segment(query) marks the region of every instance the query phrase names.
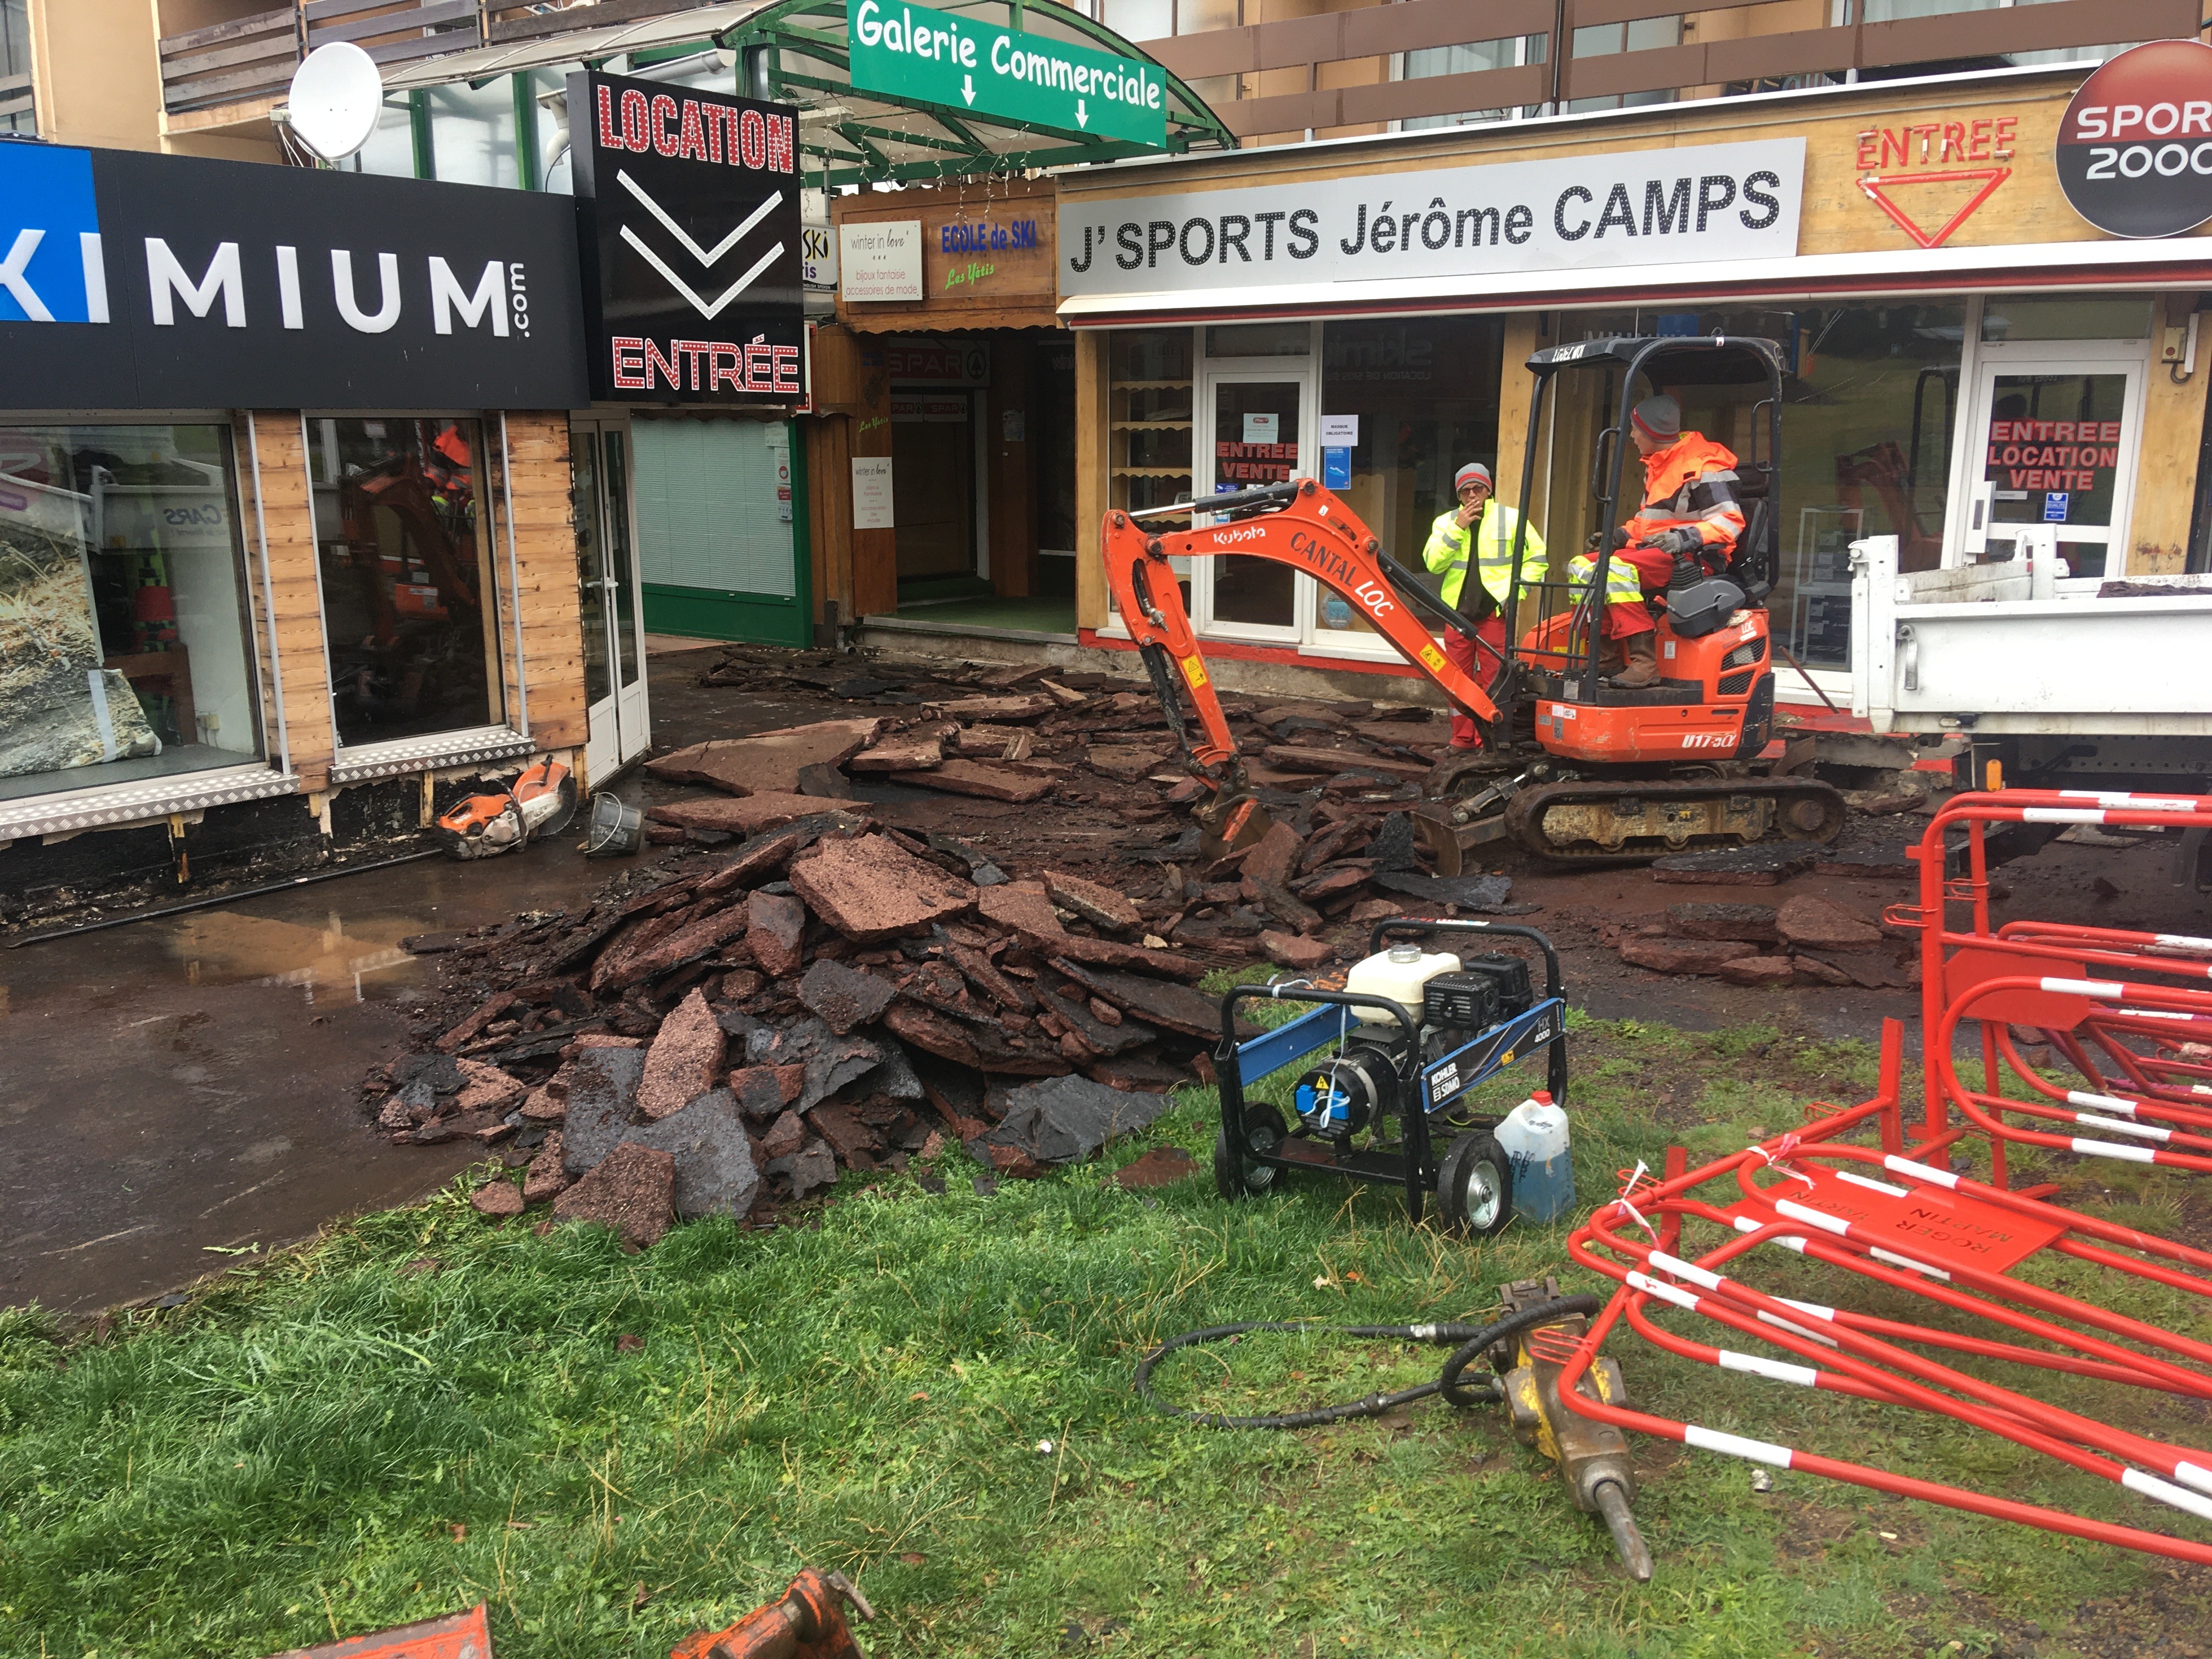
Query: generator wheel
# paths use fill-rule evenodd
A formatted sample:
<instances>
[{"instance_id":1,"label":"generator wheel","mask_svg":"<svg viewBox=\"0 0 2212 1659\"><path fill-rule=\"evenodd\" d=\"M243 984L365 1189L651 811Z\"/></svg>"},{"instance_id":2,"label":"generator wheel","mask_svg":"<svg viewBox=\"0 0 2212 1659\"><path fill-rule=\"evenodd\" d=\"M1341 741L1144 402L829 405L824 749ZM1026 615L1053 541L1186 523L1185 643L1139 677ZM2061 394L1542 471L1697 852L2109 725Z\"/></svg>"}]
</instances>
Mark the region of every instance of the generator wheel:
<instances>
[{"instance_id":1,"label":"generator wheel","mask_svg":"<svg viewBox=\"0 0 2212 1659\"><path fill-rule=\"evenodd\" d=\"M1245 1146L1231 1150L1226 1124L1218 1132L1213 1169L1218 1194L1226 1200L1260 1195L1272 1188L1279 1171L1274 1166L1251 1162L1249 1154L1273 1155L1287 1132L1279 1110L1271 1105L1247 1101L1243 1109Z\"/></svg>"},{"instance_id":2,"label":"generator wheel","mask_svg":"<svg viewBox=\"0 0 2212 1659\"><path fill-rule=\"evenodd\" d=\"M1455 1137L1440 1167L1437 1187L1439 1206L1446 1230L1460 1236L1490 1237L1502 1231L1512 1218L1511 1173L1509 1160L1492 1133L1474 1130Z\"/></svg>"}]
</instances>

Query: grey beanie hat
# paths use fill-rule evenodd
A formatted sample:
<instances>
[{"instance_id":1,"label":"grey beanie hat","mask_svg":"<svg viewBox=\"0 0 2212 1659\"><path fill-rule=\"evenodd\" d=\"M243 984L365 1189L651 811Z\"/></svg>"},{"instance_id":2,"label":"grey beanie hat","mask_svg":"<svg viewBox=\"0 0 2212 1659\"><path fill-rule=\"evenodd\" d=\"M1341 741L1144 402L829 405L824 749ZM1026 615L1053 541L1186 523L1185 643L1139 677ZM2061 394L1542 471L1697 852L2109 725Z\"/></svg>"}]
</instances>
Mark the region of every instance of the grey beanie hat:
<instances>
[{"instance_id":1,"label":"grey beanie hat","mask_svg":"<svg viewBox=\"0 0 2212 1659\"><path fill-rule=\"evenodd\" d=\"M1632 422L1649 437L1670 439L1679 435L1680 429L1680 410L1677 400L1669 395L1659 394L1648 398L1635 406L1632 413Z\"/></svg>"}]
</instances>

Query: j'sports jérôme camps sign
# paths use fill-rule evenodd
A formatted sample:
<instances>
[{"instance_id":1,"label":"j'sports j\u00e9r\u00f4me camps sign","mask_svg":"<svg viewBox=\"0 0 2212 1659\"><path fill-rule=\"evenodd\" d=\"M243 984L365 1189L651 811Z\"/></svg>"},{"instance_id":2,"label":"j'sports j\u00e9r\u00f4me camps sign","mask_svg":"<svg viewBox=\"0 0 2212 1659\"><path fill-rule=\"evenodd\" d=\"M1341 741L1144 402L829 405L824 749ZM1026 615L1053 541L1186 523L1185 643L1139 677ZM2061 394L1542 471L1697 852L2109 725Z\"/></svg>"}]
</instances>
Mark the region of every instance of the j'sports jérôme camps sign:
<instances>
[{"instance_id":1,"label":"j'sports j\u00e9r\u00f4me camps sign","mask_svg":"<svg viewBox=\"0 0 2212 1659\"><path fill-rule=\"evenodd\" d=\"M1157 148L1165 148L1167 77L1159 66L1036 33L1014 32L928 6L861 0L848 12L850 83L858 90L941 106L1003 121Z\"/></svg>"},{"instance_id":2,"label":"j'sports j\u00e9r\u00f4me camps sign","mask_svg":"<svg viewBox=\"0 0 2212 1659\"><path fill-rule=\"evenodd\" d=\"M2185 233L2212 218L2212 46L2192 40L2160 40L2134 47L2095 70L2074 95L2061 122L2055 157L2060 184L2069 203L2086 221L2111 234L2138 240Z\"/></svg>"}]
</instances>

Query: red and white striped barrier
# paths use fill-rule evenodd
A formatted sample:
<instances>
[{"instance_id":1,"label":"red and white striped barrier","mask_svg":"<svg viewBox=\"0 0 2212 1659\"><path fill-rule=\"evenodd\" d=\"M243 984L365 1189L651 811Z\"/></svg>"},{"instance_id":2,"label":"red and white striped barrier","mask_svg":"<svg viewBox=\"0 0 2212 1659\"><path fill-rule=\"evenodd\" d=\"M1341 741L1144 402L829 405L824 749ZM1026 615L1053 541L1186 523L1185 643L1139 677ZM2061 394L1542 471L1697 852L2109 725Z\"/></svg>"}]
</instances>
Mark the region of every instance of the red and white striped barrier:
<instances>
[{"instance_id":1,"label":"red and white striped barrier","mask_svg":"<svg viewBox=\"0 0 2212 1659\"><path fill-rule=\"evenodd\" d=\"M1765 1384L1832 1391L1879 1406L1939 1414L2107 1481L2168 1511L2212 1522L2212 1450L2118 1425L2033 1393L2037 1376L2083 1376L2188 1402L2212 1401L2212 1343L2166 1329L2085 1295L2028 1281L2014 1270L2045 1251L2067 1256L2118 1293L2154 1284L2212 1298L2212 1254L1949 1170L1947 1149L1981 1127L1976 1111L1957 1100L1971 1122L1910 1150L1897 1146L1902 1029L1885 1026L1881 1091L1874 1098L1691 1172L1676 1152L1662 1181L1634 1180L1570 1238L1571 1255L1620 1286L1559 1379L1560 1397L1577 1413L1707 1450L2200 1565L2212 1565L2212 1545L2153 1528L2157 1509L2130 1522L2105 1521L1834 1457L1802 1446L1605 1403L1575 1385L1601 1347L1620 1324L1669 1352ZM2039 994L2161 1006L2179 993L2128 981L2041 975L2031 981ZM1830 1303L1761 1288L1758 1265L1778 1249L1823 1273ZM1942 1326L1894 1317L1897 1291L1935 1303L1950 1316ZM2201 1403L2172 1418L2201 1436ZM1686 1316L1723 1340L1703 1341L1680 1327ZM1867 1127L1881 1130L1878 1148L1849 1139ZM1694 1249L1682 1242L1690 1227L1711 1235ZM1790 1287L1802 1288L1806 1268L1792 1266Z\"/></svg>"},{"instance_id":2,"label":"red and white striped barrier","mask_svg":"<svg viewBox=\"0 0 2212 1659\"><path fill-rule=\"evenodd\" d=\"M1919 864L1919 902L1890 907L1885 920L1920 932L1923 1030L1929 1036L1924 1133L1942 1135L1954 1108L1992 1144L1995 1184L2006 1184L2008 1146L2027 1145L2111 1161L2143 1163L2199 1173L2212 1171L2212 938L2032 921L1990 926L1984 830L2006 823L2087 823L2118 829L2184 830L2212 826L2212 798L2112 792L2015 790L1955 796L1934 817L1912 854ZM1978 1026L1983 1063L1978 1087L1968 1085L1949 1042L1968 1021ZM2014 1028L2033 1029L2076 1076L2053 1079L2022 1054ZM1947 862L1956 834L1963 831L1966 877L1949 880ZM1968 916L1963 929L1950 919L1963 906Z\"/></svg>"}]
</instances>

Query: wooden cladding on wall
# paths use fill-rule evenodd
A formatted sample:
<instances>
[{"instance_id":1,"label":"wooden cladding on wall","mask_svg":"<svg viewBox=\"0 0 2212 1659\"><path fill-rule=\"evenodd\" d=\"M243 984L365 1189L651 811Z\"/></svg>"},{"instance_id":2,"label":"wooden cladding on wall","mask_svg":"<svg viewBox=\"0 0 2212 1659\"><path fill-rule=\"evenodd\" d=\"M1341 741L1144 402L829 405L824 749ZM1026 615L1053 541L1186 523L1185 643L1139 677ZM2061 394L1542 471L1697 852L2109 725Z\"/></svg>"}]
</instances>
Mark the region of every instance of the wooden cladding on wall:
<instances>
[{"instance_id":1,"label":"wooden cladding on wall","mask_svg":"<svg viewBox=\"0 0 2212 1659\"><path fill-rule=\"evenodd\" d=\"M512 644L520 632L522 673L526 678L530 734L542 750L581 746L587 738L579 590L580 575L572 496L568 419L566 411L514 411L505 417L512 474L516 584L507 600L507 651L503 651L510 722L520 720ZM496 548L501 588L509 583L506 547ZM506 506L503 491L497 506L503 519Z\"/></svg>"},{"instance_id":2,"label":"wooden cladding on wall","mask_svg":"<svg viewBox=\"0 0 2212 1659\"><path fill-rule=\"evenodd\" d=\"M270 617L273 612L276 641L276 674L281 676L284 723L293 772L309 793L324 789L336 748L303 421L297 410L260 410L240 417L237 455L249 565L256 579L256 643L262 666L264 741L272 759L283 752L276 711L276 691L268 658ZM260 588L260 556L262 534L266 534L269 590ZM258 449L258 474L252 465Z\"/></svg>"}]
</instances>

